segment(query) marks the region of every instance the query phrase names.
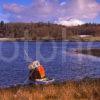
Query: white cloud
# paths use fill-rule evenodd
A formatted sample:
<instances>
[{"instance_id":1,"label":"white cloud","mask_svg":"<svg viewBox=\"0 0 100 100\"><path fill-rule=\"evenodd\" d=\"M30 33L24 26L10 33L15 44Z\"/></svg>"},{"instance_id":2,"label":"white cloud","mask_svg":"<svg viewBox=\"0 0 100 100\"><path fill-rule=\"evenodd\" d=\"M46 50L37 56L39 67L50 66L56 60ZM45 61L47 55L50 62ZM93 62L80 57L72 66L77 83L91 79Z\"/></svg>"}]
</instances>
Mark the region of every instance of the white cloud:
<instances>
[{"instance_id":1,"label":"white cloud","mask_svg":"<svg viewBox=\"0 0 100 100\"><path fill-rule=\"evenodd\" d=\"M11 13L17 13L15 14L23 12L25 9L26 8L22 5L19 5L15 3L13 4L4 4L3 6L5 10Z\"/></svg>"},{"instance_id":2,"label":"white cloud","mask_svg":"<svg viewBox=\"0 0 100 100\"><path fill-rule=\"evenodd\" d=\"M78 9L79 13L77 14L82 18L95 18L98 14L99 12L100 14L100 4L97 3L96 0L77 0L79 6Z\"/></svg>"},{"instance_id":3,"label":"white cloud","mask_svg":"<svg viewBox=\"0 0 100 100\"><path fill-rule=\"evenodd\" d=\"M70 0L68 3L67 0L64 1L66 2L59 3L58 0L33 0L33 3L30 5L25 6L16 4L15 3L13 4L4 4L3 7L5 12L10 14L9 20L12 21L23 21L27 22L34 21L45 21L58 20L58 22L60 18L61 18L66 21L69 17L73 17L75 19L80 19L78 20L87 19L93 19L97 17L100 12L100 4L95 1L97 0ZM18 17L19 16L21 17Z\"/></svg>"},{"instance_id":4,"label":"white cloud","mask_svg":"<svg viewBox=\"0 0 100 100\"><path fill-rule=\"evenodd\" d=\"M6 22L10 22L8 20L8 15L3 15L5 14L0 13L0 21L2 21L2 20Z\"/></svg>"},{"instance_id":5,"label":"white cloud","mask_svg":"<svg viewBox=\"0 0 100 100\"><path fill-rule=\"evenodd\" d=\"M62 6L66 5L66 2L61 2L60 5Z\"/></svg>"}]
</instances>

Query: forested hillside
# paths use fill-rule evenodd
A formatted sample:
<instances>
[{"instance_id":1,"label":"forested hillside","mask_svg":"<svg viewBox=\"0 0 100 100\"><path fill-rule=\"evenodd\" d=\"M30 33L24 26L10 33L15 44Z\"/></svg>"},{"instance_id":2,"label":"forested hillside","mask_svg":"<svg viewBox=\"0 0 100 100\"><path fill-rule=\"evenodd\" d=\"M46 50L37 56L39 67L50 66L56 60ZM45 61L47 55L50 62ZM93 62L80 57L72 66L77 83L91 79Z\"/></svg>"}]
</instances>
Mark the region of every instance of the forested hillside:
<instances>
[{"instance_id":1,"label":"forested hillside","mask_svg":"<svg viewBox=\"0 0 100 100\"><path fill-rule=\"evenodd\" d=\"M26 39L33 40L43 40L47 39L46 40L50 39L61 40L64 38L65 39L73 39L71 38L76 37L80 35L89 35L95 37L96 37L100 36L100 24L85 24L81 26L75 26L69 27L55 24L49 23L41 23L43 22L35 23L4 23L2 20L0 23L0 38L23 38L25 37Z\"/></svg>"}]
</instances>

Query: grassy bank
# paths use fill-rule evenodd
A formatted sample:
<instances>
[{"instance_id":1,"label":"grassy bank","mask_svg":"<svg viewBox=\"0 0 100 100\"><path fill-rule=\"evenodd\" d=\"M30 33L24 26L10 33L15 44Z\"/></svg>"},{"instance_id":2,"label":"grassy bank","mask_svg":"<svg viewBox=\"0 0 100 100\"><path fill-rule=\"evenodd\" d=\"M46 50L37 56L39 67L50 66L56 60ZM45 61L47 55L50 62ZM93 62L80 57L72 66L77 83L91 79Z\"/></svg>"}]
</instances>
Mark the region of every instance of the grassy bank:
<instances>
[{"instance_id":1,"label":"grassy bank","mask_svg":"<svg viewBox=\"0 0 100 100\"><path fill-rule=\"evenodd\" d=\"M0 100L100 100L100 79L85 79L83 80L78 82L72 81L70 81L58 84L45 85L31 86L19 86L11 88L5 89L0 89Z\"/></svg>"}]
</instances>

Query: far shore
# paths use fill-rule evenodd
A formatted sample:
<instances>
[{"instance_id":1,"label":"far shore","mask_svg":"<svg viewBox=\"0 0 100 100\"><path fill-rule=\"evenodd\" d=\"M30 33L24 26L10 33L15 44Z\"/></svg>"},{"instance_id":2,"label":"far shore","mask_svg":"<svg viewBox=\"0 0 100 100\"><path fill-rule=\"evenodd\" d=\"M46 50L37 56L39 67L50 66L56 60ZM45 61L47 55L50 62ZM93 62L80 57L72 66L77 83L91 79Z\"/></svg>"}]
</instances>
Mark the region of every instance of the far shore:
<instances>
[{"instance_id":1,"label":"far shore","mask_svg":"<svg viewBox=\"0 0 100 100\"><path fill-rule=\"evenodd\" d=\"M26 39L22 38L0 38L0 40L1 42L6 41L13 41L11 42L16 41L24 41Z\"/></svg>"},{"instance_id":2,"label":"far shore","mask_svg":"<svg viewBox=\"0 0 100 100\"><path fill-rule=\"evenodd\" d=\"M22 41L47 41L45 42L50 41L62 41L75 42L100 42L100 39L93 39L95 40L91 39L88 39L88 40L84 38L82 39L83 38L77 39L78 38L72 39L59 39L61 40L57 39L26 39L23 37L21 38L0 38L0 42L4 42L9 41L9 42Z\"/></svg>"},{"instance_id":3,"label":"far shore","mask_svg":"<svg viewBox=\"0 0 100 100\"><path fill-rule=\"evenodd\" d=\"M100 57L100 49L94 49L96 48L92 49L83 49L75 50L76 53L81 53L87 55L92 55L98 57Z\"/></svg>"}]
</instances>

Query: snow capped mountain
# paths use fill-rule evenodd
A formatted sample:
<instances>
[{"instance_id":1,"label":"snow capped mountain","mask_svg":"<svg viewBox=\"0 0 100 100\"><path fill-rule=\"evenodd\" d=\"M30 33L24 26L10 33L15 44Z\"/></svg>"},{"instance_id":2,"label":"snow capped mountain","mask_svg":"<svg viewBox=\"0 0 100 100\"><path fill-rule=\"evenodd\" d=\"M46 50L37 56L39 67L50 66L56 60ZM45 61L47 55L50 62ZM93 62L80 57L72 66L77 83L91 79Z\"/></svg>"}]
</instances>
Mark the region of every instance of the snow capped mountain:
<instances>
[{"instance_id":1,"label":"snow capped mountain","mask_svg":"<svg viewBox=\"0 0 100 100\"><path fill-rule=\"evenodd\" d=\"M84 22L80 20L76 19L72 19L68 20L61 20L55 21L56 24L68 26L76 26L84 24Z\"/></svg>"}]
</instances>

